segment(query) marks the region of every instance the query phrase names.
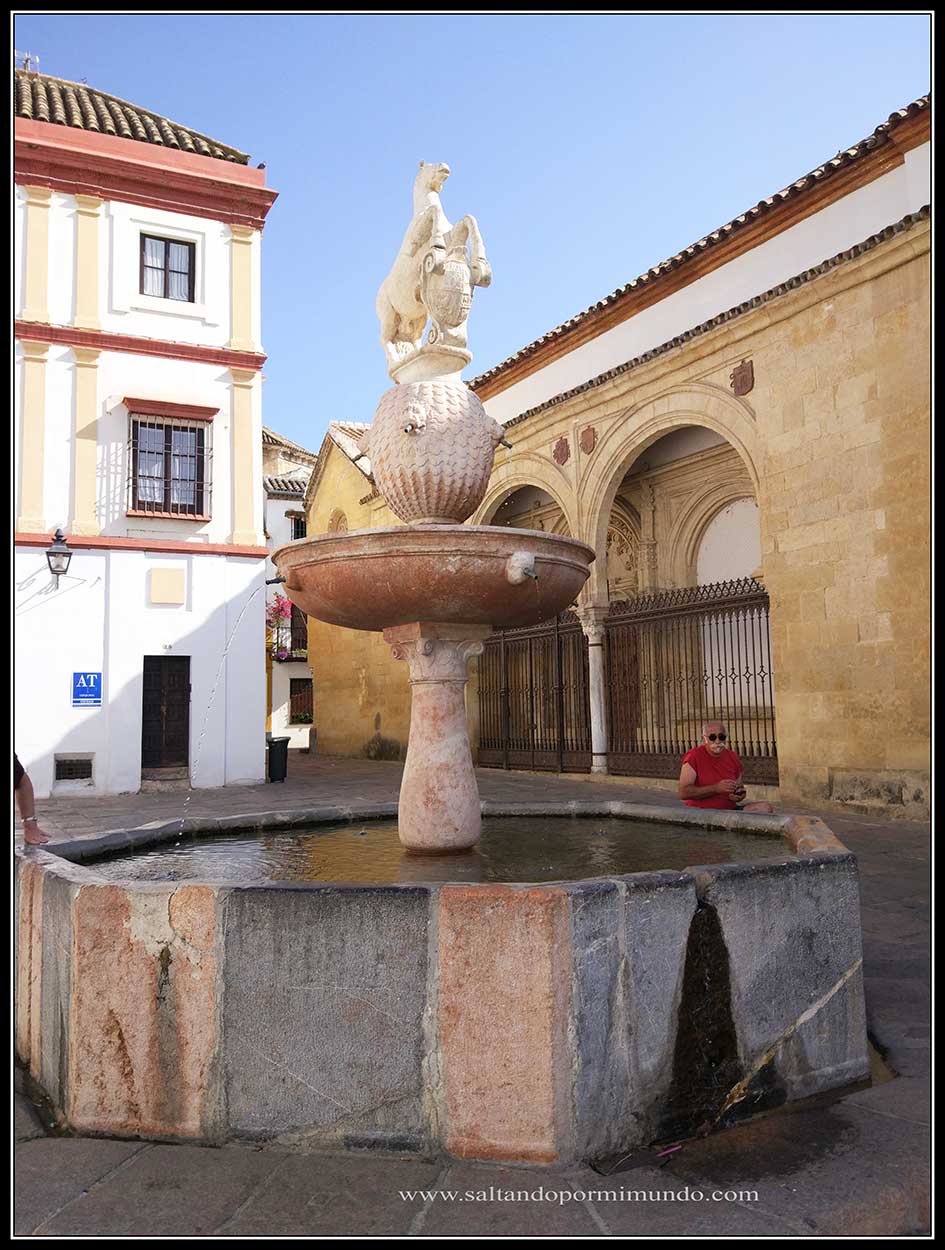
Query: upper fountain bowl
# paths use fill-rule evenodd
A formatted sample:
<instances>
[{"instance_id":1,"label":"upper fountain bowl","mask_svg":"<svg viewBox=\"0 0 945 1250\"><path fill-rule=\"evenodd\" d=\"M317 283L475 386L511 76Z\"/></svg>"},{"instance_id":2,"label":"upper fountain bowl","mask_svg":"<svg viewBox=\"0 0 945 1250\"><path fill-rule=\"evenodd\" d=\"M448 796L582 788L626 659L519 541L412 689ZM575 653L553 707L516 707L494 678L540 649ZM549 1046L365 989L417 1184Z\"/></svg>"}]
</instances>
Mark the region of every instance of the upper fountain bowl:
<instances>
[{"instance_id":1,"label":"upper fountain bowl","mask_svg":"<svg viewBox=\"0 0 945 1250\"><path fill-rule=\"evenodd\" d=\"M509 528L456 525L416 525L335 533L298 540L276 550L272 555L290 600L305 614L333 625L373 631L419 621L521 627L547 620L571 605L585 584L594 555L593 548L570 537Z\"/></svg>"}]
</instances>

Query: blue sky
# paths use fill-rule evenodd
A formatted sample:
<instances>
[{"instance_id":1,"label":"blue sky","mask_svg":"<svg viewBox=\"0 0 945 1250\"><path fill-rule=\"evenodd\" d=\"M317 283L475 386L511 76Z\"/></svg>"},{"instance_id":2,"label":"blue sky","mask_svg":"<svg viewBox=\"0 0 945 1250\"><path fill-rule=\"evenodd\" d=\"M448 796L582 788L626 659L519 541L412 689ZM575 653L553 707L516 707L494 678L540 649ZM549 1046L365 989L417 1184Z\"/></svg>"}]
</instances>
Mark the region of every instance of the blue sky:
<instances>
[{"instance_id":1,"label":"blue sky","mask_svg":"<svg viewBox=\"0 0 945 1250\"><path fill-rule=\"evenodd\" d=\"M451 221L472 212L479 222L494 273L492 287L476 292L470 324L471 378L869 133L891 113L931 87L929 15L201 15L72 15L35 13L15 17L15 47L40 56L40 71L97 87L251 153L251 164L266 162L267 182L280 193L264 232L263 275L264 423L316 451L331 419L370 421L387 379L374 308L376 291L392 262L411 213L411 191L418 160L447 161L453 171L441 198Z\"/></svg>"}]
</instances>

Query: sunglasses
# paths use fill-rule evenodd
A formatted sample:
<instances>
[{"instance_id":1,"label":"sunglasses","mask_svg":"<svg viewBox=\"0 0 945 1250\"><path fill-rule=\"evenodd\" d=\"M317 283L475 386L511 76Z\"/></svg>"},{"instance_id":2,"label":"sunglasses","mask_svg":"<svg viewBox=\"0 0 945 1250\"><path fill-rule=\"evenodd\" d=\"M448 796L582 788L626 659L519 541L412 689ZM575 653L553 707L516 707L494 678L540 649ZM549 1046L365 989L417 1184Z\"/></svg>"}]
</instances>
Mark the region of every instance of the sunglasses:
<instances>
[{"instance_id":1,"label":"sunglasses","mask_svg":"<svg viewBox=\"0 0 945 1250\"><path fill-rule=\"evenodd\" d=\"M717 734L713 733L706 735L709 741L714 742L717 740L722 742L726 741L727 736L725 732L721 732Z\"/></svg>"}]
</instances>

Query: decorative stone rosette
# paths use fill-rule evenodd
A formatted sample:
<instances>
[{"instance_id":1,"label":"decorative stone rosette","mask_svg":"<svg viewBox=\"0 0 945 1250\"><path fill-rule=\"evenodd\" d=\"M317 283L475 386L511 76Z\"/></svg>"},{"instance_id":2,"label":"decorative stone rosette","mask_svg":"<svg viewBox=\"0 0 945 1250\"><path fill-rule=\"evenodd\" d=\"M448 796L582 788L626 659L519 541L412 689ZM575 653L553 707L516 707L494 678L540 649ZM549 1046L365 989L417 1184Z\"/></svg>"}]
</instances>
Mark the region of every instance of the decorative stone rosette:
<instances>
[{"instance_id":1,"label":"decorative stone rosette","mask_svg":"<svg viewBox=\"0 0 945 1250\"><path fill-rule=\"evenodd\" d=\"M471 516L485 495L493 463L495 449L504 436L503 427L487 414L479 398L459 379L438 378L403 383L387 391L381 398L373 424L361 442L380 492L398 518L412 524L459 524Z\"/></svg>"}]
</instances>

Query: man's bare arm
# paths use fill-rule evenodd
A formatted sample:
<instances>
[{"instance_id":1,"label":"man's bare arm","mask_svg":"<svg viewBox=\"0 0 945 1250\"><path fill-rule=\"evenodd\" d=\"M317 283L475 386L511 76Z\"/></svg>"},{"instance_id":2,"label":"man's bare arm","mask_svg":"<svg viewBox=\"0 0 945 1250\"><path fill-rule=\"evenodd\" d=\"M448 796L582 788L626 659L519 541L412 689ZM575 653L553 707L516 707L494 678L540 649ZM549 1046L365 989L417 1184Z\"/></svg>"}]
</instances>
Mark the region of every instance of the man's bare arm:
<instances>
[{"instance_id":1,"label":"man's bare arm","mask_svg":"<svg viewBox=\"0 0 945 1250\"><path fill-rule=\"evenodd\" d=\"M681 769L679 780L679 798L684 799L696 799L714 796L720 794L730 794L737 789L740 783L729 779L725 779L711 785L701 786L695 784L697 777L696 773L692 766L684 763Z\"/></svg>"}]
</instances>

